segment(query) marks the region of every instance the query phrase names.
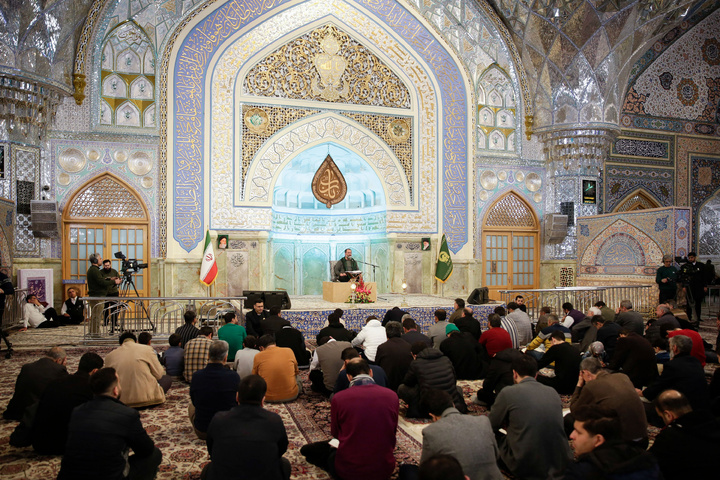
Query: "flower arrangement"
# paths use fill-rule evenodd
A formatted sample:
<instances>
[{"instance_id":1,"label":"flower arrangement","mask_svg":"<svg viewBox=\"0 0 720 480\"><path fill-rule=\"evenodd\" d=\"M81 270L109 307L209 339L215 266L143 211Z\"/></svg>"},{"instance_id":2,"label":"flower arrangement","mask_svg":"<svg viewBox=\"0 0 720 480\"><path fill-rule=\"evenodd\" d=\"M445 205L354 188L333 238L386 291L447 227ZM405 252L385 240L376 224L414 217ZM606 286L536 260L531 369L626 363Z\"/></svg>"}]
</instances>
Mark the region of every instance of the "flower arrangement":
<instances>
[{"instance_id":1,"label":"flower arrangement","mask_svg":"<svg viewBox=\"0 0 720 480\"><path fill-rule=\"evenodd\" d=\"M355 298L354 303L373 303L373 300L371 298L371 288L363 283L358 283L355 292ZM351 294L346 302L347 303L353 303L353 295Z\"/></svg>"}]
</instances>

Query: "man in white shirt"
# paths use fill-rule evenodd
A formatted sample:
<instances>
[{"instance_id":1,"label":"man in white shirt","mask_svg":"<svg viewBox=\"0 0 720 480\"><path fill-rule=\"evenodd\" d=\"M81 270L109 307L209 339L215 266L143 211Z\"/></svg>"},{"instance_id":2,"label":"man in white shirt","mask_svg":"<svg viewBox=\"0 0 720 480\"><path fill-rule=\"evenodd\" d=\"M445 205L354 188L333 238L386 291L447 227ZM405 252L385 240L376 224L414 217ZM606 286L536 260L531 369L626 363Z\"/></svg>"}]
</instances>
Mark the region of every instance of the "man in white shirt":
<instances>
[{"instance_id":1,"label":"man in white shirt","mask_svg":"<svg viewBox=\"0 0 720 480\"><path fill-rule=\"evenodd\" d=\"M260 352L257 348L257 337L248 334L243 341L243 348L236 352L234 363L234 368L241 379L251 374L253 369L254 357Z\"/></svg>"},{"instance_id":2,"label":"man in white shirt","mask_svg":"<svg viewBox=\"0 0 720 480\"><path fill-rule=\"evenodd\" d=\"M56 310L51 307L45 307L38 301L37 296L33 294L29 294L26 299L26 303L23 307L23 318L22 318L24 326L23 330L27 330L28 326L35 328L55 328L64 325L59 321Z\"/></svg>"}]
</instances>

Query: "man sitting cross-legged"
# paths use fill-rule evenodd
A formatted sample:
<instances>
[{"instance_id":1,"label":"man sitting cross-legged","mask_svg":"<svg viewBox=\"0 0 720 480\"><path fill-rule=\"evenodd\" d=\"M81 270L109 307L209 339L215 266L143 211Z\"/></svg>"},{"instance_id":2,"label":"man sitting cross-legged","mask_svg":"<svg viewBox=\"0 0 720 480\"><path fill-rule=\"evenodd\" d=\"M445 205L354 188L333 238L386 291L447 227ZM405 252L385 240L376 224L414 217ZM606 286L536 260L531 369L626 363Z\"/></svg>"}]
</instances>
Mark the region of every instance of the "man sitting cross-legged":
<instances>
[{"instance_id":1,"label":"man sitting cross-legged","mask_svg":"<svg viewBox=\"0 0 720 480\"><path fill-rule=\"evenodd\" d=\"M463 398L462 390L458 387L454 369L450 360L441 351L434 348L428 348L424 342L417 342L411 346L411 351L414 358L404 379L398 390L398 396L408 404L407 417L427 417L427 413L421 402L423 392L430 388L436 388L448 392L453 399L455 407L462 413L467 413L467 406Z\"/></svg>"},{"instance_id":2,"label":"man sitting cross-legged","mask_svg":"<svg viewBox=\"0 0 720 480\"><path fill-rule=\"evenodd\" d=\"M283 456L289 445L286 429L280 416L263 408L267 386L265 380L257 375L250 375L243 378L237 389L236 399L239 404L228 411L220 412L215 415L210 423L207 433L207 445L211 460L201 472L201 480L222 480L226 479L249 480L261 479L266 480L289 480L292 466Z\"/></svg>"},{"instance_id":3,"label":"man sitting cross-legged","mask_svg":"<svg viewBox=\"0 0 720 480\"><path fill-rule=\"evenodd\" d=\"M205 439L208 426L216 412L228 410L237 404L236 399L237 386L240 380L237 373L225 367L229 348L228 343L222 340L215 340L210 347L207 366L194 373L190 387L190 397L191 401L188 406L189 417L198 438Z\"/></svg>"},{"instance_id":4,"label":"man sitting cross-legged","mask_svg":"<svg viewBox=\"0 0 720 480\"><path fill-rule=\"evenodd\" d=\"M203 326L199 331L198 335L186 344L183 344L184 350L184 378L187 383L191 382L193 374L198 370L204 368L207 363L209 350L212 343L213 335L213 328L208 326Z\"/></svg>"},{"instance_id":5,"label":"man sitting cross-legged","mask_svg":"<svg viewBox=\"0 0 720 480\"><path fill-rule=\"evenodd\" d=\"M565 416L565 430L568 435L572 432L574 423L574 414L578 408L586 406L607 408L616 412L621 422L622 430L621 435L623 440L635 442L642 446L646 446L648 441L647 434L647 423L643 404L637 394L631 381L628 376L622 373L611 373L601 368L600 361L592 356L582 360L577 385L570 401L570 413Z\"/></svg>"},{"instance_id":6,"label":"man sitting cross-legged","mask_svg":"<svg viewBox=\"0 0 720 480\"><path fill-rule=\"evenodd\" d=\"M569 339L564 332L557 330L552 333L550 338L552 346L543 356L538 363L538 368L545 368L554 362L554 377L538 375L537 379L539 382L552 387L560 394L570 394L573 392L579 372L579 367L581 359L578 349L573 345L567 342Z\"/></svg>"},{"instance_id":7,"label":"man sitting cross-legged","mask_svg":"<svg viewBox=\"0 0 720 480\"><path fill-rule=\"evenodd\" d=\"M26 408L37 402L40 396L45 390L50 382L57 379L68 375L66 368L67 355L64 349L60 347L52 347L37 361L23 365L17 378L13 395L3 413L3 417L8 420L21 420Z\"/></svg>"},{"instance_id":8,"label":"man sitting cross-legged","mask_svg":"<svg viewBox=\"0 0 720 480\"><path fill-rule=\"evenodd\" d=\"M708 411L701 410L697 411L692 408L687 398L681 393L676 390L666 390L653 401L657 413L663 420L666 426L658 435L649 451L656 457L665 480L705 478L717 469L717 461L715 456L720 450L720 421Z\"/></svg>"},{"instance_id":9,"label":"man sitting cross-legged","mask_svg":"<svg viewBox=\"0 0 720 480\"><path fill-rule=\"evenodd\" d=\"M93 399L78 407L73 412L69 426L68 439L57 480L97 480L150 479L154 478L162 459L162 454L150 438L142 425L138 411L123 404L119 399L122 390L119 378L114 368L103 368L90 377L90 388L94 395ZM133 450L134 454L128 457L128 449ZM125 472L129 468L129 475Z\"/></svg>"},{"instance_id":10,"label":"man sitting cross-legged","mask_svg":"<svg viewBox=\"0 0 720 480\"><path fill-rule=\"evenodd\" d=\"M418 326L413 318L405 318L402 323L403 330L404 334L400 337L409 344L411 345L416 342L421 341L426 343L430 347L432 347L432 340L427 336L421 333L417 330Z\"/></svg>"},{"instance_id":11,"label":"man sitting cross-legged","mask_svg":"<svg viewBox=\"0 0 720 480\"><path fill-rule=\"evenodd\" d=\"M547 322L548 326L541 330L541 331L527 346L526 353L532 356L537 360L540 360L545 352L552 346L551 335L556 331L561 331L570 343L572 336L572 334L570 330L559 322L557 315L551 313L547 315Z\"/></svg>"},{"instance_id":12,"label":"man sitting cross-legged","mask_svg":"<svg viewBox=\"0 0 720 480\"><path fill-rule=\"evenodd\" d=\"M168 375L164 375L164 370L151 346L138 344L134 333L127 331L120 336L119 341L121 346L107 355L105 361L107 366L115 369L124 386L123 393L123 403L131 407L142 407L164 403L166 399L165 394L171 386L172 380Z\"/></svg>"},{"instance_id":13,"label":"man sitting cross-legged","mask_svg":"<svg viewBox=\"0 0 720 480\"><path fill-rule=\"evenodd\" d=\"M411 345L401 339L402 331L402 325L398 322L394 321L390 321L385 326L387 341L378 346L375 359L377 364L385 371L389 381L388 387L396 391L404 378L413 359L411 352Z\"/></svg>"},{"instance_id":14,"label":"man sitting cross-legged","mask_svg":"<svg viewBox=\"0 0 720 480\"><path fill-rule=\"evenodd\" d=\"M349 342L345 341L338 341L331 337L326 336L319 339L318 346L314 352L310 367L309 378L311 382L311 389L316 392L320 393L327 397L333 393L333 388L339 372L344 366L344 361L342 357L342 352L348 348L354 350Z\"/></svg>"},{"instance_id":15,"label":"man sitting cross-legged","mask_svg":"<svg viewBox=\"0 0 720 480\"><path fill-rule=\"evenodd\" d=\"M460 463L464 471L471 480L487 480L503 478L497 466L496 460L498 452L498 448L489 419L485 416L477 416L463 415L454 407L452 399L447 392L431 388L423 397L433 423L422 430L423 441L422 448L421 463L438 454L446 454L455 457Z\"/></svg>"},{"instance_id":16,"label":"man sitting cross-legged","mask_svg":"<svg viewBox=\"0 0 720 480\"><path fill-rule=\"evenodd\" d=\"M399 405L398 397L392 390L376 385L371 375L369 366L364 359L355 359L347 364L347 375L351 382L350 388L335 394L331 402L331 433L334 438L330 441L318 442L303 446L300 451L309 462L328 471L333 478L343 480L382 480L390 478L395 468L395 458L393 452L395 447Z\"/></svg>"},{"instance_id":17,"label":"man sitting cross-legged","mask_svg":"<svg viewBox=\"0 0 720 480\"><path fill-rule=\"evenodd\" d=\"M65 376L50 383L40 399L32 426L32 446L36 452L45 455L60 455L64 454L68 433L68 427L73 409L92 399L93 395L89 385L89 377L103 367L104 361L97 353L87 352L80 358L77 373Z\"/></svg>"},{"instance_id":18,"label":"man sitting cross-legged","mask_svg":"<svg viewBox=\"0 0 720 480\"><path fill-rule=\"evenodd\" d=\"M498 438L500 468L507 468L514 477L530 480L559 479L571 457L570 448L563 428L562 405L556 390L536 382L537 363L533 357L523 355L512 361L514 385L506 387L498 394L489 416L493 429L497 432L503 427L507 432L507 436Z\"/></svg>"},{"instance_id":19,"label":"man sitting cross-legged","mask_svg":"<svg viewBox=\"0 0 720 480\"><path fill-rule=\"evenodd\" d=\"M610 479L615 478L632 478L652 480L661 478L658 465L652 455L639 445L623 441L621 433L621 422L616 412L602 407L594 407L586 406L578 409L575 416L574 429L570 437L574 442L574 449L578 456L577 461L570 464L566 470L564 478L568 480L582 480L598 478Z\"/></svg>"},{"instance_id":20,"label":"man sitting cross-legged","mask_svg":"<svg viewBox=\"0 0 720 480\"><path fill-rule=\"evenodd\" d=\"M343 362L343 365L337 376L333 390L334 395L335 394L350 387L350 381L347 376L346 369L349 362L356 358L360 358L360 355L356 349L352 347L344 349L341 353L341 358ZM371 372L370 373L375 383L376 384L386 388L389 382L383 369L377 365L370 365Z\"/></svg>"},{"instance_id":21,"label":"man sitting cross-legged","mask_svg":"<svg viewBox=\"0 0 720 480\"><path fill-rule=\"evenodd\" d=\"M254 356L252 374L261 376L267 382L266 402L287 402L295 400L302 391L302 386L299 375L298 365L294 354L291 349L277 346L272 335L266 334L258 339L258 345L259 353Z\"/></svg>"}]
</instances>

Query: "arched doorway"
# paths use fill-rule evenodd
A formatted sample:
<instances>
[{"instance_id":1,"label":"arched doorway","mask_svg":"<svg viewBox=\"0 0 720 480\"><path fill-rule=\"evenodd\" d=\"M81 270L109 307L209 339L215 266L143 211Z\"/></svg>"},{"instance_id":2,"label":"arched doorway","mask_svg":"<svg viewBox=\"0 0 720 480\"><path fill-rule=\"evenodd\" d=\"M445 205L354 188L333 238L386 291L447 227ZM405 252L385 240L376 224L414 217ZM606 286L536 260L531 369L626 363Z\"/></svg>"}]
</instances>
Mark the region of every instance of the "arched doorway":
<instances>
[{"instance_id":1,"label":"arched doorway","mask_svg":"<svg viewBox=\"0 0 720 480\"><path fill-rule=\"evenodd\" d=\"M121 272L121 261L114 257L115 252L123 252L128 259L135 259L140 263L148 263L150 254L149 231L149 217L145 205L133 190L124 182L114 175L106 173L89 181L72 196L63 210L62 223L62 267L63 279L85 281L85 275L89 267L88 256L95 252L101 254L104 259L111 258L113 268ZM140 270L132 276L140 296L148 296L150 289L150 268Z\"/></svg>"},{"instance_id":2,"label":"arched doorway","mask_svg":"<svg viewBox=\"0 0 720 480\"><path fill-rule=\"evenodd\" d=\"M482 233L484 286L488 287L490 298L499 299L498 290L515 289L530 289L537 288L539 278L539 222L533 210L521 196L511 191L494 202L490 207L484 219Z\"/></svg>"}]
</instances>

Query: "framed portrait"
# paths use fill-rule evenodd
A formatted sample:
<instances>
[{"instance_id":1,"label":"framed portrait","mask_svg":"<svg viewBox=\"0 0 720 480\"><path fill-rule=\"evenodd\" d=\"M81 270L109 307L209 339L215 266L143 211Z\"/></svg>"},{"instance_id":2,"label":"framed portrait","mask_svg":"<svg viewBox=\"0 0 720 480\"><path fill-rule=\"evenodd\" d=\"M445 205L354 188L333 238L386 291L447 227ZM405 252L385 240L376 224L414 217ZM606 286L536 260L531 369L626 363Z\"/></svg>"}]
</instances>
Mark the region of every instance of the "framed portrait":
<instances>
[{"instance_id":1,"label":"framed portrait","mask_svg":"<svg viewBox=\"0 0 720 480\"><path fill-rule=\"evenodd\" d=\"M218 249L224 250L228 248L228 244L229 240L228 235L218 235Z\"/></svg>"},{"instance_id":2,"label":"framed portrait","mask_svg":"<svg viewBox=\"0 0 720 480\"><path fill-rule=\"evenodd\" d=\"M430 251L431 247L431 240L428 236L428 238L422 238L421 241L421 250L424 251Z\"/></svg>"}]
</instances>

